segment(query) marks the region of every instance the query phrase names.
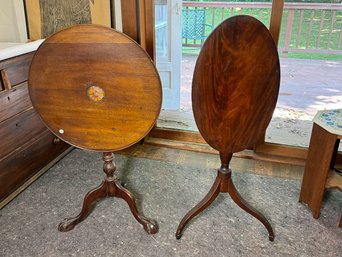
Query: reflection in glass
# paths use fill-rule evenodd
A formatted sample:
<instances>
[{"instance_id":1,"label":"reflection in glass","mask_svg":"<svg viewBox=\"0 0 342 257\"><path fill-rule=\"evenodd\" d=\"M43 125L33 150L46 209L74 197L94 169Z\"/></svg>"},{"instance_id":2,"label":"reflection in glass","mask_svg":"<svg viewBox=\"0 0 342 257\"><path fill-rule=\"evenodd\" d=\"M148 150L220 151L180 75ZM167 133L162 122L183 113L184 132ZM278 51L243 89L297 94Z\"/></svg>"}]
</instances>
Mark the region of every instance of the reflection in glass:
<instances>
[{"instance_id":1,"label":"reflection in glass","mask_svg":"<svg viewBox=\"0 0 342 257\"><path fill-rule=\"evenodd\" d=\"M155 5L155 22L156 50L156 54L157 62L160 58L164 59L168 57L168 13L166 1L165 0L165 4L160 3ZM159 1L162 2L164 1Z\"/></svg>"}]
</instances>

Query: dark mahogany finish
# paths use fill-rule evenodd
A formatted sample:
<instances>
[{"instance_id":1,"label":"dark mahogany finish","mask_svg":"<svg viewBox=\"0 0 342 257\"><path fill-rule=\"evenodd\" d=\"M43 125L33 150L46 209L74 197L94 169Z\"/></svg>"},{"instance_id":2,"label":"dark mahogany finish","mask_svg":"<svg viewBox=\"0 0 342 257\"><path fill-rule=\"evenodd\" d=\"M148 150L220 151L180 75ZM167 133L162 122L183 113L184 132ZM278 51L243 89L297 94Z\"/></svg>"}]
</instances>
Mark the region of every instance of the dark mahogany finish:
<instances>
[{"instance_id":1,"label":"dark mahogany finish","mask_svg":"<svg viewBox=\"0 0 342 257\"><path fill-rule=\"evenodd\" d=\"M14 56L7 59L0 60L0 163L0 209L4 206L23 190L42 173L50 163L60 158L63 154L70 146L63 142L57 145L53 143L55 136L48 131L33 108L28 94L27 81L30 64L35 52L30 52L18 56Z\"/></svg>"},{"instance_id":2,"label":"dark mahogany finish","mask_svg":"<svg viewBox=\"0 0 342 257\"><path fill-rule=\"evenodd\" d=\"M143 216L139 214L133 195L126 189L122 186L114 174L116 167L113 161L115 156L110 152L103 153L103 158L104 164L103 169L106 174L106 177L100 186L88 192L85 197L82 208L81 212L77 217L71 218L66 219L60 223L58 229L62 232L68 231L73 229L75 225L79 223L85 219L90 211L90 208L93 202L100 198L107 197L118 197L123 199L127 202L132 213L137 221L142 224L146 232L150 234L154 234L158 232L158 227L157 222L151 219L148 219Z\"/></svg>"},{"instance_id":3,"label":"dark mahogany finish","mask_svg":"<svg viewBox=\"0 0 342 257\"><path fill-rule=\"evenodd\" d=\"M205 198L184 217L179 226L175 237L179 239L186 224L195 216L205 209L215 199L219 192L228 192L234 201L243 209L261 221L268 230L270 241L274 239L273 230L266 218L247 204L238 193L233 185L229 163L233 153L243 150L252 145L263 135L271 119L276 104L280 81L280 68L277 48L267 28L255 18L248 16L235 16L225 21L218 26L207 39L199 55L195 68L192 87L192 98L194 117L199 130L204 139L214 148L220 152L221 160L221 167L218 171L218 175L211 189Z\"/></svg>"},{"instance_id":4,"label":"dark mahogany finish","mask_svg":"<svg viewBox=\"0 0 342 257\"><path fill-rule=\"evenodd\" d=\"M122 187L114 175L115 168L112 152L125 148L140 141L153 127L161 109L161 83L155 66L145 51L131 39L123 34L111 29L94 25L78 25L61 31L48 38L40 47L33 58L29 76L29 91L32 102L43 121L52 132L65 141L79 148L103 152L105 179L99 187L91 191L86 195L81 212L77 217L64 220L59 226L59 231L68 231L72 229L87 216L91 205L96 199L108 196L119 197L127 202L134 216L143 226L146 232L152 234L158 232L158 226L156 222L148 219L139 214L132 194Z\"/></svg>"}]
</instances>

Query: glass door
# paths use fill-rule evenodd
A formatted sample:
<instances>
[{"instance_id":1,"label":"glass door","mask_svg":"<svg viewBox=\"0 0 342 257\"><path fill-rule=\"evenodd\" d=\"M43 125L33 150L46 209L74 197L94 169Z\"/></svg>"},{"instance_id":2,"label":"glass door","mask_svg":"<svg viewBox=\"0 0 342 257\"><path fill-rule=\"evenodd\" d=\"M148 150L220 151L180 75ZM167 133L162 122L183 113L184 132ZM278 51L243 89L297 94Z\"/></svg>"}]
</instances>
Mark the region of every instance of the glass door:
<instances>
[{"instance_id":1,"label":"glass door","mask_svg":"<svg viewBox=\"0 0 342 257\"><path fill-rule=\"evenodd\" d=\"M182 0L155 0L155 23L156 57L156 65L162 82L163 92L163 103L162 110L175 110L179 109L180 103L180 66L181 60L181 16Z\"/></svg>"}]
</instances>

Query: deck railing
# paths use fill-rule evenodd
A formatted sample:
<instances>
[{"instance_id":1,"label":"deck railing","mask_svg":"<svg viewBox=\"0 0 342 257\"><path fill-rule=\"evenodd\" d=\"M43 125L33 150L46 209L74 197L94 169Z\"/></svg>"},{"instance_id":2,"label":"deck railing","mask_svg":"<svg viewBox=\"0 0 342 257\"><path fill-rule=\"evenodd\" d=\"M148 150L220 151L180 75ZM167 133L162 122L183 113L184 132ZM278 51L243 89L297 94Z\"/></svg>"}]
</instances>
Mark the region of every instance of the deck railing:
<instances>
[{"instance_id":1,"label":"deck railing","mask_svg":"<svg viewBox=\"0 0 342 257\"><path fill-rule=\"evenodd\" d=\"M325 54L342 54L342 4L285 3L281 29L278 47L284 58L290 52L322 53ZM194 9L201 8L206 9L206 21L214 28L225 19L231 16L241 14L245 14L253 16L259 19L268 27L270 19L271 3L241 2L189 2L183 1L183 8L189 8ZM183 39L183 46L188 46L199 47L203 45L203 40L199 40ZM208 34L212 31L205 31Z\"/></svg>"}]
</instances>

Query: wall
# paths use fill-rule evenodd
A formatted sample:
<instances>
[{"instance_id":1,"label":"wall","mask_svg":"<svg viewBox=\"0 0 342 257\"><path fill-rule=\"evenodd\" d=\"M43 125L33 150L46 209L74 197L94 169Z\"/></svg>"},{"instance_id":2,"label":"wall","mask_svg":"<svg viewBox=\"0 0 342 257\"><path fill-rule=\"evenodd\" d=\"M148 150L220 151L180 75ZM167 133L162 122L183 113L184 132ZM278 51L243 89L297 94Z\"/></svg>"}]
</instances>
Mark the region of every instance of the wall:
<instances>
[{"instance_id":1,"label":"wall","mask_svg":"<svg viewBox=\"0 0 342 257\"><path fill-rule=\"evenodd\" d=\"M26 42L27 38L25 18L24 10L23 1L19 0L0 0L0 42Z\"/></svg>"},{"instance_id":2,"label":"wall","mask_svg":"<svg viewBox=\"0 0 342 257\"><path fill-rule=\"evenodd\" d=\"M0 42L28 42L27 35L26 24L24 6L24 0L0 0ZM122 31L121 10L121 0L100 1L90 1L91 5L92 18L94 19L93 23L106 25L110 27L110 21L108 9L109 9L109 2L111 1L114 7L114 11L113 15L114 23L119 31ZM32 39L42 38L40 35L41 31L41 27L40 20L37 28L32 28L31 28L34 35ZM39 0L29 1L26 0L29 14L33 13L32 12L32 7L39 6ZM28 17L29 22L35 21L40 18L38 14L34 13L33 17ZM107 15L102 14L106 11ZM34 34L35 29L38 31ZM39 10L35 10L35 11L39 13ZM36 5L31 4L36 2Z\"/></svg>"}]
</instances>

